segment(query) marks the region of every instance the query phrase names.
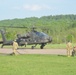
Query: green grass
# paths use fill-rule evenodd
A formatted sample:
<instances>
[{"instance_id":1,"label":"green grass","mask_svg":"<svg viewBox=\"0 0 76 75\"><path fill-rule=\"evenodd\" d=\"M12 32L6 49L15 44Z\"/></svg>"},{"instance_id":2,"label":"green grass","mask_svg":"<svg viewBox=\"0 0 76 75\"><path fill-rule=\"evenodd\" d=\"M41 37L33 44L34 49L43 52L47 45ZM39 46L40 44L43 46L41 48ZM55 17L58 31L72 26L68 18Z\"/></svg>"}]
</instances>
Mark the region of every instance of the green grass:
<instances>
[{"instance_id":1,"label":"green grass","mask_svg":"<svg viewBox=\"0 0 76 75\"><path fill-rule=\"evenodd\" d=\"M66 48L66 44L48 44L44 47L47 48L57 49Z\"/></svg>"},{"instance_id":2,"label":"green grass","mask_svg":"<svg viewBox=\"0 0 76 75\"><path fill-rule=\"evenodd\" d=\"M62 48L66 48L66 44L47 44L43 47L46 49L57 49ZM24 46L21 47L20 45L19 48L30 48L35 45L26 45L26 47ZM10 45L8 46L4 46L4 48L12 48L12 46ZM38 45L34 48L40 48L41 45ZM1 46L1 45L0 44L0 46Z\"/></svg>"},{"instance_id":3,"label":"green grass","mask_svg":"<svg viewBox=\"0 0 76 75\"><path fill-rule=\"evenodd\" d=\"M43 47L46 49L65 49L66 48L66 44L64 43L62 44L47 44ZM19 48L30 48L30 50L32 46L35 46L33 45L26 45L26 47L24 46L21 47L20 45ZM4 46L4 48L12 48L11 44L10 46ZM34 48L40 48L40 45L38 45ZM73 43L72 46L76 46L76 43ZM0 46L1 46L1 45L0 44Z\"/></svg>"},{"instance_id":4,"label":"green grass","mask_svg":"<svg viewBox=\"0 0 76 75\"><path fill-rule=\"evenodd\" d=\"M64 56L50 55L33 55L28 54L24 55L13 56L7 55L0 55L0 75L75 75L76 73L76 57L68 57Z\"/></svg>"}]
</instances>

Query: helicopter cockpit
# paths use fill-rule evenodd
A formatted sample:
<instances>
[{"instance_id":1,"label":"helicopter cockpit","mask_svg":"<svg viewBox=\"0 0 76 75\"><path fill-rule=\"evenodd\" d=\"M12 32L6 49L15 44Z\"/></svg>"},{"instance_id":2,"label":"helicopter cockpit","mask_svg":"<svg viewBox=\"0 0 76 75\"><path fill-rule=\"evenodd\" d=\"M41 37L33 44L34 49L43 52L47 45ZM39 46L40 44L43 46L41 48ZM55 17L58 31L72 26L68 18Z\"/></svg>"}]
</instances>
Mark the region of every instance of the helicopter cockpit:
<instances>
[{"instance_id":1,"label":"helicopter cockpit","mask_svg":"<svg viewBox=\"0 0 76 75\"><path fill-rule=\"evenodd\" d=\"M36 36L37 35L41 37L47 36L45 37L49 36L42 32L36 32Z\"/></svg>"}]
</instances>

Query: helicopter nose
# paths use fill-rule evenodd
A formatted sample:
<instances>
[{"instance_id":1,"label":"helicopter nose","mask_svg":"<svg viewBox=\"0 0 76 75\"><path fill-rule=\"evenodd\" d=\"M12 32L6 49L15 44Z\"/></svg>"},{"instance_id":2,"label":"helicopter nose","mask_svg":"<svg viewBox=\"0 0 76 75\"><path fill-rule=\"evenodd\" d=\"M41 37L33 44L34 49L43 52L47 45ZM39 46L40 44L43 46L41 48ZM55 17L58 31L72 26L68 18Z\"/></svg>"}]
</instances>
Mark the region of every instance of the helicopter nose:
<instances>
[{"instance_id":1,"label":"helicopter nose","mask_svg":"<svg viewBox=\"0 0 76 75\"><path fill-rule=\"evenodd\" d=\"M44 41L49 43L52 42L52 38L48 36L46 37L44 37Z\"/></svg>"}]
</instances>

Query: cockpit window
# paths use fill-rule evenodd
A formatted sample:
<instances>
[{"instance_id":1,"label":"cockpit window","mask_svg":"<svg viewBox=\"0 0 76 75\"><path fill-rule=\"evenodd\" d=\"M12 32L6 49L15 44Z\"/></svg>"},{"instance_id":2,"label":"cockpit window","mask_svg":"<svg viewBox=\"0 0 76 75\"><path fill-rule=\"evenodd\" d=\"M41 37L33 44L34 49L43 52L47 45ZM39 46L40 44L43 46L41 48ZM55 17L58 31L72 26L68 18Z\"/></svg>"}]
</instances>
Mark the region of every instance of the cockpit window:
<instances>
[{"instance_id":1,"label":"cockpit window","mask_svg":"<svg viewBox=\"0 0 76 75\"><path fill-rule=\"evenodd\" d=\"M48 35L42 32L36 32L36 36L37 35L41 37L46 36Z\"/></svg>"}]
</instances>

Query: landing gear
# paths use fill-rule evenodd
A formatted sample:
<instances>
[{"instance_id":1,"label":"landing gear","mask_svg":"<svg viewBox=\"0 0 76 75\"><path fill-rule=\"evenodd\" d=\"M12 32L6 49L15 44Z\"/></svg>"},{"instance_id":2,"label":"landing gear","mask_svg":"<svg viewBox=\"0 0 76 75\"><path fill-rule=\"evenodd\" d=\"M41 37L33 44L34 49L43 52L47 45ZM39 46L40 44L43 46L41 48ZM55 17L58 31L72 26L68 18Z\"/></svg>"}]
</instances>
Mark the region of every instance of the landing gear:
<instances>
[{"instance_id":1,"label":"landing gear","mask_svg":"<svg viewBox=\"0 0 76 75\"><path fill-rule=\"evenodd\" d=\"M44 43L42 43L40 47L40 49L43 49L46 44ZM37 44L36 45L31 47L31 49L34 49L35 48Z\"/></svg>"},{"instance_id":2,"label":"landing gear","mask_svg":"<svg viewBox=\"0 0 76 75\"><path fill-rule=\"evenodd\" d=\"M43 49L45 45L44 42L40 47L40 49Z\"/></svg>"},{"instance_id":3,"label":"landing gear","mask_svg":"<svg viewBox=\"0 0 76 75\"><path fill-rule=\"evenodd\" d=\"M34 49L37 45L36 43L35 46L32 46L31 49Z\"/></svg>"},{"instance_id":4,"label":"landing gear","mask_svg":"<svg viewBox=\"0 0 76 75\"><path fill-rule=\"evenodd\" d=\"M34 49L34 46L32 46L31 49Z\"/></svg>"}]
</instances>

